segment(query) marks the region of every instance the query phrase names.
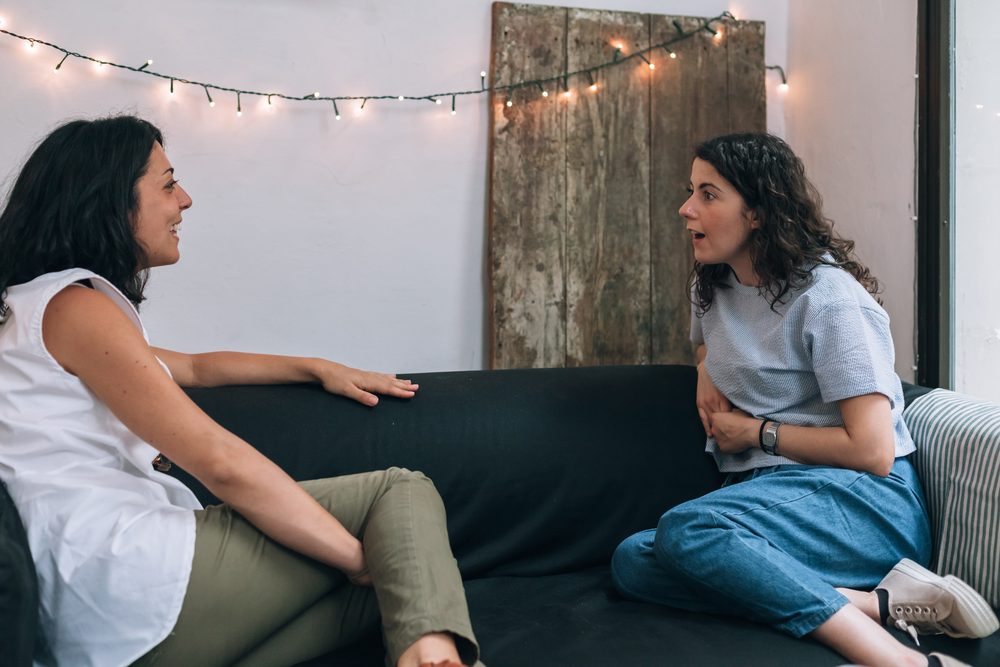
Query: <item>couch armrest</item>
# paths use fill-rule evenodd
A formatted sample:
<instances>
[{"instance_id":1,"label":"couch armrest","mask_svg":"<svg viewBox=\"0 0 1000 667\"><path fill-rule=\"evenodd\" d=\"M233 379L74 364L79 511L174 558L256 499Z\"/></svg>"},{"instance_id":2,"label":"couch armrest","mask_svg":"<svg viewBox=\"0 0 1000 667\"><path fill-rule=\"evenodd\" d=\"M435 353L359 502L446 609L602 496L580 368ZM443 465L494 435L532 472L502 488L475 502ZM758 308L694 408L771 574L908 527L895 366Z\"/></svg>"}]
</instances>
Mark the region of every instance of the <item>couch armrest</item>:
<instances>
[{"instance_id":1,"label":"couch armrest","mask_svg":"<svg viewBox=\"0 0 1000 667\"><path fill-rule=\"evenodd\" d=\"M422 385L416 397L409 401L383 398L374 410L308 385L263 386L191 390L190 394L214 419L258 448L299 480L400 466L425 472L436 484L447 506L452 544L464 575L471 577L493 574L533 575L559 572L607 561L620 540L638 530L653 527L667 508L718 487L721 479L710 457L704 454L704 434L694 404L696 372L688 366L617 367L405 374ZM214 500L198 482L180 471L176 472L206 503Z\"/></svg>"},{"instance_id":2,"label":"couch armrest","mask_svg":"<svg viewBox=\"0 0 1000 667\"><path fill-rule=\"evenodd\" d=\"M934 565L940 573L957 575L972 585L995 607L1000 608L1000 405L942 389L935 389L907 404L904 418L916 444L914 463L922 483L930 517L934 544Z\"/></svg>"}]
</instances>

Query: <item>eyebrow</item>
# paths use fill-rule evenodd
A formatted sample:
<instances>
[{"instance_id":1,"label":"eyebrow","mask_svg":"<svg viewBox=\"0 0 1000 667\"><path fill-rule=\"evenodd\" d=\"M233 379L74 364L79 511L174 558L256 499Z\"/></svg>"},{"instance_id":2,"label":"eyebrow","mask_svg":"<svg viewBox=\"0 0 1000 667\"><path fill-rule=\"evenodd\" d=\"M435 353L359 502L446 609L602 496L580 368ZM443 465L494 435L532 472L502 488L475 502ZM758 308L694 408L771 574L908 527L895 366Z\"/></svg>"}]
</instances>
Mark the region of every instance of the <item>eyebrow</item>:
<instances>
[{"instance_id":1,"label":"eyebrow","mask_svg":"<svg viewBox=\"0 0 1000 667\"><path fill-rule=\"evenodd\" d=\"M711 187L716 189L722 192L722 188L715 184L711 182L703 182L698 185L698 190L702 189L706 187ZM689 180L689 187L693 186Z\"/></svg>"},{"instance_id":2,"label":"eyebrow","mask_svg":"<svg viewBox=\"0 0 1000 667\"><path fill-rule=\"evenodd\" d=\"M169 173L173 174L175 168L171 167L166 170L162 173L165 174Z\"/></svg>"}]
</instances>

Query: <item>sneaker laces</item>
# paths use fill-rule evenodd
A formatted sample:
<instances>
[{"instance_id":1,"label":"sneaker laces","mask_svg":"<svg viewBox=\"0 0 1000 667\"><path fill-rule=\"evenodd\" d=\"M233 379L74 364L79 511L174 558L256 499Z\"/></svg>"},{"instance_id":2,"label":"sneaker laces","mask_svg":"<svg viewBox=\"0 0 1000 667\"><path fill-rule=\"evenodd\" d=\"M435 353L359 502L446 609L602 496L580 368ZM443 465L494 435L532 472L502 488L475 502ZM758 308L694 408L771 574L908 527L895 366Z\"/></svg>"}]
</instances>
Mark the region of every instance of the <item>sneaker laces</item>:
<instances>
[{"instance_id":1,"label":"sneaker laces","mask_svg":"<svg viewBox=\"0 0 1000 667\"><path fill-rule=\"evenodd\" d=\"M917 631L915 627L906 621L898 618L895 622L895 626L899 629L905 631L911 638L918 647L920 644Z\"/></svg>"},{"instance_id":2,"label":"sneaker laces","mask_svg":"<svg viewBox=\"0 0 1000 667\"><path fill-rule=\"evenodd\" d=\"M937 609L930 606L918 606L898 605L893 608L893 616L895 620L895 626L908 634L917 646L919 646L918 629L927 634L939 634L943 631L937 617Z\"/></svg>"}]
</instances>

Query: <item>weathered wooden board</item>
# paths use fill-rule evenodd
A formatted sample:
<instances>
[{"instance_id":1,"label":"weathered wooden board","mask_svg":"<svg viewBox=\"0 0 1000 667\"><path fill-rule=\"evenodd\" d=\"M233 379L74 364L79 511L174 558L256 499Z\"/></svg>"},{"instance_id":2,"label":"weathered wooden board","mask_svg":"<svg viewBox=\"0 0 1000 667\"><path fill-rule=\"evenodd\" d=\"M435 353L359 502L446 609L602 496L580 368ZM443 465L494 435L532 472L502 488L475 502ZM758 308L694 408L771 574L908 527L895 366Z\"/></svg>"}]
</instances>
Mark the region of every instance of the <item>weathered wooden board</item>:
<instances>
[{"instance_id":1,"label":"weathered wooden board","mask_svg":"<svg viewBox=\"0 0 1000 667\"><path fill-rule=\"evenodd\" d=\"M566 248L567 366L615 364L624 359L647 364L649 359L649 85L650 71L641 60L602 70L597 91L593 93L583 80L573 93L578 99L567 99L566 146ZM621 42L627 54L648 47L648 21L644 15L633 13L569 9L567 27L568 65L571 72L599 65L613 57L613 44Z\"/></svg>"},{"instance_id":2,"label":"weathered wooden board","mask_svg":"<svg viewBox=\"0 0 1000 667\"><path fill-rule=\"evenodd\" d=\"M695 18L495 3L491 73L493 85L545 78L602 64L612 59L616 42L626 55L669 40L681 30L698 34L670 47L678 57L670 58L666 48L647 55L655 70L636 58L596 73L597 93L589 90L586 76L569 78L570 98L557 93L560 82L494 92L491 99L489 239L490 247L490 365L498 368L647 363L686 363L692 359L688 337L690 305L687 286L692 260L689 239L677 210L686 197L692 149L701 140L731 131L760 131L766 126L762 22L725 22L720 40L701 29L703 19Z\"/></svg>"},{"instance_id":3,"label":"weathered wooden board","mask_svg":"<svg viewBox=\"0 0 1000 667\"><path fill-rule=\"evenodd\" d=\"M497 368L530 367L557 367L565 365L565 335L566 327L564 242L566 217L565 130L565 106L541 97L539 91L521 89L491 96L490 188L489 237L492 273L491 312L491 366ZM491 82L522 81L565 70L565 12L543 7L501 5L494 4L493 45L505 45L492 51ZM505 105L510 95L514 105Z\"/></svg>"}]
</instances>

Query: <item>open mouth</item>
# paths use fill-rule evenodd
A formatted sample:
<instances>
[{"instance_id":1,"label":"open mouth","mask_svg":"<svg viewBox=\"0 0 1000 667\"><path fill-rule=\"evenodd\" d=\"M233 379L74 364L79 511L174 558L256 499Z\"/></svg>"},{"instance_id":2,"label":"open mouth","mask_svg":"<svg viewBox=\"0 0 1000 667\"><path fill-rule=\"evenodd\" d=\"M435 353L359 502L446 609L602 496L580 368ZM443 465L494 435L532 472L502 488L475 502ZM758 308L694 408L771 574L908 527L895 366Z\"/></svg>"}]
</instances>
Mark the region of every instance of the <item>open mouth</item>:
<instances>
[{"instance_id":1,"label":"open mouth","mask_svg":"<svg viewBox=\"0 0 1000 667\"><path fill-rule=\"evenodd\" d=\"M705 234L697 231L691 230L691 232L693 239L698 240L705 238Z\"/></svg>"},{"instance_id":2,"label":"open mouth","mask_svg":"<svg viewBox=\"0 0 1000 667\"><path fill-rule=\"evenodd\" d=\"M171 234L176 235L177 235L181 223L179 222L171 226L169 230Z\"/></svg>"}]
</instances>

